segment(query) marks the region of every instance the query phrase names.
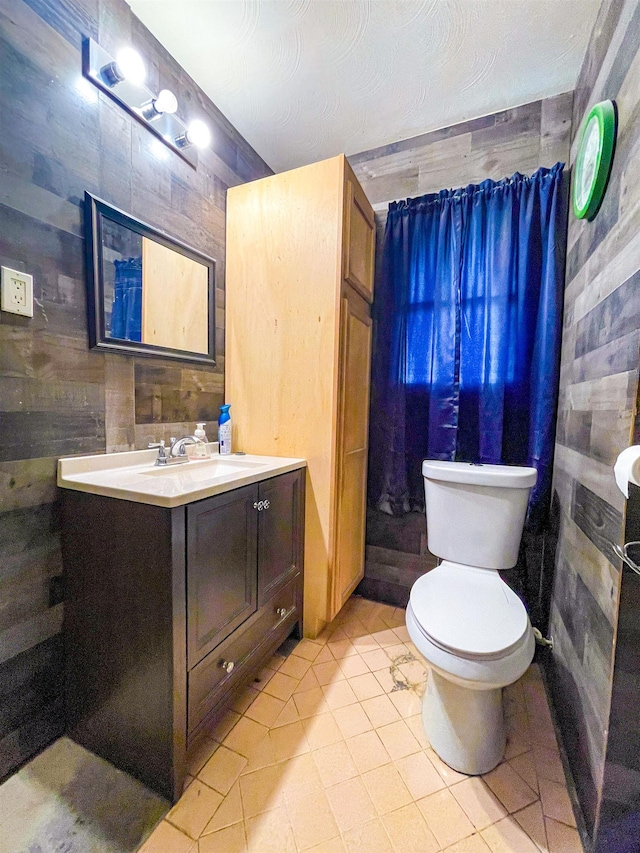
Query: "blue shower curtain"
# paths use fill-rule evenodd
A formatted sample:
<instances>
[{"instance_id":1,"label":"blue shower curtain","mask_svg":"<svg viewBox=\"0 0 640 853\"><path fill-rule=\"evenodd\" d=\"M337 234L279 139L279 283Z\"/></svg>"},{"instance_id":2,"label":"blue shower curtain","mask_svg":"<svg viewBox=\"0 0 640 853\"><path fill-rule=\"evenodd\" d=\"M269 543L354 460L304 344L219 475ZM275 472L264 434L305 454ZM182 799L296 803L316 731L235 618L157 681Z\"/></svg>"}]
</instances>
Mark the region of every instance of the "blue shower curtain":
<instances>
[{"instance_id":1,"label":"blue shower curtain","mask_svg":"<svg viewBox=\"0 0 640 853\"><path fill-rule=\"evenodd\" d=\"M129 341L141 342L142 338L141 326L142 322L142 257L137 257L126 259L119 259L114 261L115 272L114 281L114 294L111 317L111 337Z\"/></svg>"},{"instance_id":2,"label":"blue shower curtain","mask_svg":"<svg viewBox=\"0 0 640 853\"><path fill-rule=\"evenodd\" d=\"M490 181L390 204L374 305L374 335L369 470L369 502L394 515L423 506L422 460L426 458L529 465L538 468L538 483L531 497L528 528L535 531L543 525L549 505L559 370L566 221L566 197L563 185L563 164L539 170L530 178L519 174L499 182Z\"/></svg>"}]
</instances>

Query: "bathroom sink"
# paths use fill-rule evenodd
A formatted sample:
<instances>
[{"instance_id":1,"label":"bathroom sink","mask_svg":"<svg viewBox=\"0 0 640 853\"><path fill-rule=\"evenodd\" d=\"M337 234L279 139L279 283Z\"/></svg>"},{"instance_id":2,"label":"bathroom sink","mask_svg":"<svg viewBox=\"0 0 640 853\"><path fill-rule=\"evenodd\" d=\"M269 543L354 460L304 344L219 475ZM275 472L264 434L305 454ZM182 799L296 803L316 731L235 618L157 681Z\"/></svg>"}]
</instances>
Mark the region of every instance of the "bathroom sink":
<instances>
[{"instance_id":1,"label":"bathroom sink","mask_svg":"<svg viewBox=\"0 0 640 853\"><path fill-rule=\"evenodd\" d=\"M264 467L266 463L246 460L241 457L231 458L214 457L216 458L198 460L194 459L187 462L165 466L155 466L149 470L139 472L145 476L164 477L170 477L175 475L186 476L199 481L216 477L232 475L244 471L257 469Z\"/></svg>"},{"instance_id":2,"label":"bathroom sink","mask_svg":"<svg viewBox=\"0 0 640 853\"><path fill-rule=\"evenodd\" d=\"M58 486L104 496L168 507L176 507L238 488L305 467L305 460L285 457L262 456L253 454L222 456L216 453L207 459L191 459L183 463L165 466L155 466L156 449L63 458L58 461Z\"/></svg>"}]
</instances>

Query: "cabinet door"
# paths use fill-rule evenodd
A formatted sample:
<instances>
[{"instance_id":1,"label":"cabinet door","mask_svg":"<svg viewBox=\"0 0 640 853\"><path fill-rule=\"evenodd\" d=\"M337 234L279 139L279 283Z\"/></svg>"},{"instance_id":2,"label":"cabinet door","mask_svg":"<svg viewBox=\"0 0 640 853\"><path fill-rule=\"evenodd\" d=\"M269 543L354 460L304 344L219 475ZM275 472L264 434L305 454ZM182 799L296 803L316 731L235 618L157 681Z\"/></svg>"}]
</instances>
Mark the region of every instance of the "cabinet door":
<instances>
[{"instance_id":1,"label":"cabinet door","mask_svg":"<svg viewBox=\"0 0 640 853\"><path fill-rule=\"evenodd\" d=\"M187 506L187 604L188 662L191 667L223 640L256 610L257 513L254 504L258 498L258 485L242 488Z\"/></svg>"},{"instance_id":2,"label":"cabinet door","mask_svg":"<svg viewBox=\"0 0 640 853\"><path fill-rule=\"evenodd\" d=\"M259 511L258 546L258 594L259 606L263 605L275 591L281 583L295 575L299 570L301 551L302 476L299 470L270 479L259 484L259 507L261 501L263 508Z\"/></svg>"},{"instance_id":3,"label":"cabinet door","mask_svg":"<svg viewBox=\"0 0 640 853\"><path fill-rule=\"evenodd\" d=\"M373 283L375 240L375 227L373 211L361 187L347 172L345 180L345 190L343 236L343 278L369 302L373 301Z\"/></svg>"},{"instance_id":4,"label":"cabinet door","mask_svg":"<svg viewBox=\"0 0 640 853\"><path fill-rule=\"evenodd\" d=\"M340 373L340 414L338 440L338 498L336 508L336 540L331 619L335 616L364 574L366 493L368 438L369 380L371 337L371 322L366 305L360 297L352 292L342 299Z\"/></svg>"}]
</instances>

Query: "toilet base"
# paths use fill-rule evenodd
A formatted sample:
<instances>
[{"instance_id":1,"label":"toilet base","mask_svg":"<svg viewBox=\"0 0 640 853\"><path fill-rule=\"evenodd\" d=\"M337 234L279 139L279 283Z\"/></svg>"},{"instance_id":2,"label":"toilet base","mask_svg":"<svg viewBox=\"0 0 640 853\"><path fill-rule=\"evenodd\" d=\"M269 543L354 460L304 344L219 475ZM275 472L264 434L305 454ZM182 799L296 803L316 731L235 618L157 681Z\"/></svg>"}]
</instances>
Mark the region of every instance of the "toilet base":
<instances>
[{"instance_id":1,"label":"toilet base","mask_svg":"<svg viewBox=\"0 0 640 853\"><path fill-rule=\"evenodd\" d=\"M432 747L444 762L457 771L470 775L479 775L489 772L503 759L506 743L506 737L502 701L502 688L483 690L475 690L459 686L441 676L431 668L429 672L423 703L423 727Z\"/></svg>"}]
</instances>

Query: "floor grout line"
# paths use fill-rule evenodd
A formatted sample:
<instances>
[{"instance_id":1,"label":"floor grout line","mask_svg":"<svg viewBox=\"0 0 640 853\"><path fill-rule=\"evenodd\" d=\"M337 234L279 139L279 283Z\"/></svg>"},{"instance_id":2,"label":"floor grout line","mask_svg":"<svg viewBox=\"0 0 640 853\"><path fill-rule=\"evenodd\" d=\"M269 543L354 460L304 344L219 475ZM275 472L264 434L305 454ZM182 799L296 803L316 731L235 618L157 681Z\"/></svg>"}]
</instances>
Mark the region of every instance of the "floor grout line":
<instances>
[{"instance_id":1,"label":"floor grout line","mask_svg":"<svg viewBox=\"0 0 640 853\"><path fill-rule=\"evenodd\" d=\"M282 759L272 752L268 763L246 773L239 772L232 786L238 784L243 818L230 825L242 824L246 848L238 848L237 853L286 853L268 846L257 849L249 842L247 822L255 833L270 819L265 816L277 809L279 815L285 815L293 842L292 853L316 849L313 843L298 845L294 838L318 839L322 852L333 853L332 839L321 837L326 828L315 828L313 810L301 816L295 805L297 799L286 788L287 781L280 774L294 771L296 763L314 769L320 781L312 794L338 828L340 843L334 850L350 853L370 853L352 846L359 827L376 824L368 828L392 851L402 853L400 835L408 828L391 816L413 805L417 811L412 831L438 836L450 847L477 835L477 850L525 853L524 844L538 853L566 853L549 848L545 822L550 818L563 824L573 843L570 853L583 851L565 802L558 794L565 787L540 776L535 761L534 749L547 748L557 753L553 732L547 725L548 705L538 670L532 666L520 681L505 690L505 713L510 742L520 752L503 760L487 783L486 777L466 777L447 768L429 748L419 745L414 735L420 736L422 695L428 666L413 646L395 608L352 598L338 620L325 628L321 641L303 641L282 654L277 653L262 671L276 673L284 666L301 674L299 678L281 672L283 678L273 683L269 694L262 684L252 701L221 739L225 741L243 719L253 720L248 713L254 703L268 704L262 695L284 703L263 736L272 751L276 742ZM340 828L344 807L332 806L328 792L342 786L341 791L364 791L375 810L375 817L344 831ZM369 770L358 770L358 764L344 765L347 755L352 763L356 739L375 734L387 758L379 756L383 763ZM416 799L398 768L399 761L408 766L421 766L442 787ZM230 826L201 836L196 849L184 853L215 853L215 835L228 840ZM372 675L382 692L362 699L353 691L352 682ZM321 719L331 743L313 747L308 735L313 731L313 721ZM316 687L310 678L308 689L288 694L294 680L297 687L310 672L329 680ZM275 725L290 699L299 719ZM451 792L457 786L467 786L470 779L480 779L484 784L470 787L470 800L464 799L462 790ZM388 698L400 693L409 697L398 701L415 712L407 715ZM251 747L240 739L239 748L251 755L258 756L262 744ZM277 791L261 789L259 783L268 778L276 779ZM153 835L140 853L167 853L153 848ZM255 805L247 798L254 783L258 794ZM543 801L541 787L549 791L548 809ZM248 817L252 809L268 805L265 811ZM224 805L226 796L208 819L207 824ZM402 671L412 666L413 681ZM310 665L294 663L286 664L292 657ZM341 668L359 672L349 677ZM236 853L235 849L226 846L223 853ZM420 673L416 664L422 665L423 676L415 680ZM199 775L207 764L208 758L197 771ZM319 704L314 713L312 699ZM393 758L387 748L398 752ZM547 712L540 720L539 709ZM490 816L497 818L483 826ZM539 817L536 830L532 820ZM528 833L519 821L530 827ZM376 789L379 780L387 780ZM300 717L301 708L307 716Z\"/></svg>"}]
</instances>

